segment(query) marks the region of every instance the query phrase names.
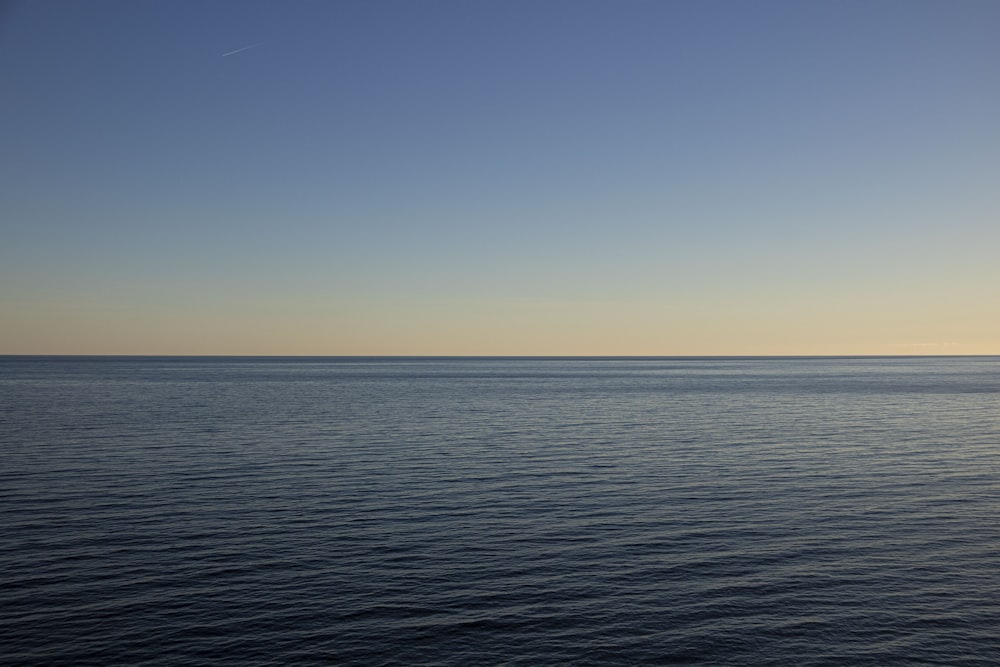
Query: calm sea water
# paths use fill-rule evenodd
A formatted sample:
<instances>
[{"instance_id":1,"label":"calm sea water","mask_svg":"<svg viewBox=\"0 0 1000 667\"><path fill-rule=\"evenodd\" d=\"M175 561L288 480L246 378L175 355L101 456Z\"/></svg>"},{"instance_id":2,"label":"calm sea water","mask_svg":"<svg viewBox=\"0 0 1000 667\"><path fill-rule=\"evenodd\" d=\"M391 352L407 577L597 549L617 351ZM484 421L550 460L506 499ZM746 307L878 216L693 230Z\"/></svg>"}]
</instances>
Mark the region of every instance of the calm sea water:
<instances>
[{"instance_id":1,"label":"calm sea water","mask_svg":"<svg viewBox=\"0 0 1000 667\"><path fill-rule=\"evenodd\" d=\"M7 665L672 665L1000 665L1000 358L677 359L37 358L0 357L0 663Z\"/></svg>"}]
</instances>

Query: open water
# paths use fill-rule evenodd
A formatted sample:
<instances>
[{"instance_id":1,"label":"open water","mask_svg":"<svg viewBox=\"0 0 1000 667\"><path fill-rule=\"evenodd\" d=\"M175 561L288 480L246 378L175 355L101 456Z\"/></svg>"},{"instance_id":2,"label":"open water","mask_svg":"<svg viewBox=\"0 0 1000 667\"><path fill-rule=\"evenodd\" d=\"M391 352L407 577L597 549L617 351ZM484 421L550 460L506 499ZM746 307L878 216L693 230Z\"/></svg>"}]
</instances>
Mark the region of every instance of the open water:
<instances>
[{"instance_id":1,"label":"open water","mask_svg":"<svg viewBox=\"0 0 1000 667\"><path fill-rule=\"evenodd\" d=\"M224 358L5 358L0 358L0 659L4 665L907 665L1000 665L1000 358L638 358L632 359Z\"/></svg>"}]
</instances>

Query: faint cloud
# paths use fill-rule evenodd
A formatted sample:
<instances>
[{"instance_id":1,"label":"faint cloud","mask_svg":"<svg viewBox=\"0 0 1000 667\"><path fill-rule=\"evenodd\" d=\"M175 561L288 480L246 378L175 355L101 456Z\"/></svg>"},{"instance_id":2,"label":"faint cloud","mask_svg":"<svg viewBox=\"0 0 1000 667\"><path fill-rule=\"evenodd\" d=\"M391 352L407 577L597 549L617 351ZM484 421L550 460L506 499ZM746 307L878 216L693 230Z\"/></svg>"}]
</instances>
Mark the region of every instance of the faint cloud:
<instances>
[{"instance_id":1,"label":"faint cloud","mask_svg":"<svg viewBox=\"0 0 1000 667\"><path fill-rule=\"evenodd\" d=\"M221 57L226 57L230 56L252 49L254 49L264 44L264 42L260 42L258 43L246 46L221 54Z\"/></svg>"}]
</instances>

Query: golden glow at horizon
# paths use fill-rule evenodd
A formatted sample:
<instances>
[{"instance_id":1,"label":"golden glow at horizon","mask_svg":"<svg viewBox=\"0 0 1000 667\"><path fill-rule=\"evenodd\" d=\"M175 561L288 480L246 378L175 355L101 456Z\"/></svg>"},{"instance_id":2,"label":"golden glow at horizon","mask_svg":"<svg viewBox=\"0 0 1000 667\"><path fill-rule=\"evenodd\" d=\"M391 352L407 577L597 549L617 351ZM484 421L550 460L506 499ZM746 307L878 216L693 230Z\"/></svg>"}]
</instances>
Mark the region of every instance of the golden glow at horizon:
<instances>
[{"instance_id":1,"label":"golden glow at horizon","mask_svg":"<svg viewBox=\"0 0 1000 667\"><path fill-rule=\"evenodd\" d=\"M430 301L332 302L323 307L277 301L239 305L204 303L188 307L133 309L94 304L87 308L52 308L30 303L12 312L0 328L0 350L6 354L288 355L552 355L557 356L822 355L1000 354L1000 340L967 333L1000 331L1000 315L959 300L929 310L917 300L889 308L874 298L865 303L762 301L740 304L715 300L703 302L631 302L440 299Z\"/></svg>"}]
</instances>

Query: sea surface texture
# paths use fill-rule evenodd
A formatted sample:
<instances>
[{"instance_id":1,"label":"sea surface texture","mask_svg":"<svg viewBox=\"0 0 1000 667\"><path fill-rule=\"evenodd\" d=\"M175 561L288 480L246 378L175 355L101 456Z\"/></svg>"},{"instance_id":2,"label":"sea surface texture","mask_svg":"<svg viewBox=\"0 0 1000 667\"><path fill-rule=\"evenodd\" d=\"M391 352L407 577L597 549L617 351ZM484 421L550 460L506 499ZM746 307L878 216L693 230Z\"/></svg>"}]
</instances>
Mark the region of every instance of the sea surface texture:
<instances>
[{"instance_id":1,"label":"sea surface texture","mask_svg":"<svg viewBox=\"0 0 1000 667\"><path fill-rule=\"evenodd\" d=\"M1000 665L1000 358L683 358L547 359L307 358L5 358L0 359L0 664L7 665L867 665Z\"/></svg>"}]
</instances>

